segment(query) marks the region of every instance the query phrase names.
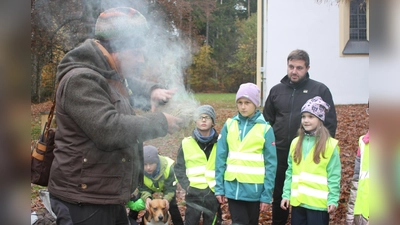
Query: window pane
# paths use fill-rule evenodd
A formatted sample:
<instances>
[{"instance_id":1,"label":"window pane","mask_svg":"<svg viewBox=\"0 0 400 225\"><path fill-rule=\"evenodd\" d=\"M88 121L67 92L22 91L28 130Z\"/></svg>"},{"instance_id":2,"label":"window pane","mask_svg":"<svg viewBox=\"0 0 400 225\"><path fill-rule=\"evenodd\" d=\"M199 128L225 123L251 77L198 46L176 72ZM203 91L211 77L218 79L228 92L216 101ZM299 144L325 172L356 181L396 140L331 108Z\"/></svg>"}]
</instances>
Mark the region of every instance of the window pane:
<instances>
[{"instance_id":1,"label":"window pane","mask_svg":"<svg viewBox=\"0 0 400 225\"><path fill-rule=\"evenodd\" d=\"M358 1L351 1L350 6L350 14L357 14L358 10L358 6L360 4L356 2Z\"/></svg>"},{"instance_id":2,"label":"window pane","mask_svg":"<svg viewBox=\"0 0 400 225\"><path fill-rule=\"evenodd\" d=\"M366 40L367 38L367 36L366 29L360 29L358 33L359 33L359 40Z\"/></svg>"},{"instance_id":3,"label":"window pane","mask_svg":"<svg viewBox=\"0 0 400 225\"><path fill-rule=\"evenodd\" d=\"M366 16L364 15L360 15L358 19L359 19L359 28L366 28Z\"/></svg>"},{"instance_id":4,"label":"window pane","mask_svg":"<svg viewBox=\"0 0 400 225\"><path fill-rule=\"evenodd\" d=\"M358 29L350 29L350 39L353 40L358 40Z\"/></svg>"},{"instance_id":5,"label":"window pane","mask_svg":"<svg viewBox=\"0 0 400 225\"><path fill-rule=\"evenodd\" d=\"M358 28L358 16L356 15L351 15L350 18L350 28Z\"/></svg>"}]
</instances>

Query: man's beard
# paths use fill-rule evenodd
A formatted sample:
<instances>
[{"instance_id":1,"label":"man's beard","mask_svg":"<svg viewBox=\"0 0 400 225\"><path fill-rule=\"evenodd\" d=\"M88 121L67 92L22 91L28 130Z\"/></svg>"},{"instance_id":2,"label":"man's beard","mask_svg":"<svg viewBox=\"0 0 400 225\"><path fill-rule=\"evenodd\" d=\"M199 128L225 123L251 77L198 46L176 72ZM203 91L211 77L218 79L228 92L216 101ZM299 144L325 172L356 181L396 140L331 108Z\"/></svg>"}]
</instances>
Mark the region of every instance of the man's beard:
<instances>
[{"instance_id":1,"label":"man's beard","mask_svg":"<svg viewBox=\"0 0 400 225\"><path fill-rule=\"evenodd\" d=\"M141 78L143 74L144 68L145 67L140 65L136 65L130 64L132 65L125 65L121 66L120 71L120 72L123 76L127 78L132 77L137 78ZM127 64L126 62L125 64Z\"/></svg>"}]
</instances>

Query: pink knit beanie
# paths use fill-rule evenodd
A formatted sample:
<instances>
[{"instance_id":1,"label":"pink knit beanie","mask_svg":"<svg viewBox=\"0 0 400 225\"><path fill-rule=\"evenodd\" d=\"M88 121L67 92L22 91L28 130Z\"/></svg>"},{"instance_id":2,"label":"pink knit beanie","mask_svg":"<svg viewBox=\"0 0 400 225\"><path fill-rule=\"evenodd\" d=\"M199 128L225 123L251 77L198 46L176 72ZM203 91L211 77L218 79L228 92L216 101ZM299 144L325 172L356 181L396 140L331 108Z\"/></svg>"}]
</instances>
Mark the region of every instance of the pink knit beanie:
<instances>
[{"instance_id":1,"label":"pink knit beanie","mask_svg":"<svg viewBox=\"0 0 400 225\"><path fill-rule=\"evenodd\" d=\"M243 83L245 84L241 84L238 91L236 95L236 101L240 98L244 97L248 99L256 105L256 107L259 107L260 105L260 90L257 85L256 85L253 83Z\"/></svg>"},{"instance_id":2,"label":"pink knit beanie","mask_svg":"<svg viewBox=\"0 0 400 225\"><path fill-rule=\"evenodd\" d=\"M311 113L312 114L319 118L322 121L326 120L325 119L325 113L329 110L330 106L330 105L323 101L321 97L319 96L317 96L313 98L308 100L303 106L301 109L301 114L305 112Z\"/></svg>"}]
</instances>

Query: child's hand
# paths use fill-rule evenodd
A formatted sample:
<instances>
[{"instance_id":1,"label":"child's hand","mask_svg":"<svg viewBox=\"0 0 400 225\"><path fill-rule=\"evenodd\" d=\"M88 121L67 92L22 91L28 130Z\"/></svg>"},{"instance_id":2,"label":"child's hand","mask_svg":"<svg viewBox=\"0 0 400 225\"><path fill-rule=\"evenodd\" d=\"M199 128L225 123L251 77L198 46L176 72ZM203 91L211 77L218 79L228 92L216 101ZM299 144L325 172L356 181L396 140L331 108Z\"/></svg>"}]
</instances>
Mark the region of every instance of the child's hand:
<instances>
[{"instance_id":1,"label":"child's hand","mask_svg":"<svg viewBox=\"0 0 400 225\"><path fill-rule=\"evenodd\" d=\"M287 199L282 199L281 204L281 208L285 210L287 210L288 209L290 205L290 201Z\"/></svg>"},{"instance_id":2,"label":"child's hand","mask_svg":"<svg viewBox=\"0 0 400 225\"><path fill-rule=\"evenodd\" d=\"M269 211L270 207L271 209L271 204L261 202L260 205L260 212L265 212Z\"/></svg>"},{"instance_id":3,"label":"child's hand","mask_svg":"<svg viewBox=\"0 0 400 225\"><path fill-rule=\"evenodd\" d=\"M225 196L221 195L217 195L216 197L219 203L222 204L224 203L226 199L225 200Z\"/></svg>"},{"instance_id":4,"label":"child's hand","mask_svg":"<svg viewBox=\"0 0 400 225\"><path fill-rule=\"evenodd\" d=\"M328 208L328 213L332 213L335 212L336 208L336 206L334 205L329 205Z\"/></svg>"}]
</instances>

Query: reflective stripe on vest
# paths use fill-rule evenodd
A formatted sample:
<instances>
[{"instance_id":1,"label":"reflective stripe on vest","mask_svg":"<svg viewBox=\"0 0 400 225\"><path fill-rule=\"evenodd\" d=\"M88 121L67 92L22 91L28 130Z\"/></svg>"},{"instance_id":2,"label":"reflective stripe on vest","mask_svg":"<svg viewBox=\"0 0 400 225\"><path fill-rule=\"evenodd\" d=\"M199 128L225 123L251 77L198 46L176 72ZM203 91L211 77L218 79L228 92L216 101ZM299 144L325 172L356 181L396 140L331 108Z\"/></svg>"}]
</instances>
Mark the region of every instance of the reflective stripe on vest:
<instances>
[{"instance_id":1,"label":"reflective stripe on vest","mask_svg":"<svg viewBox=\"0 0 400 225\"><path fill-rule=\"evenodd\" d=\"M215 184L216 186L215 173L216 155L216 144L214 144L207 163L206 168L205 176L208 183L209 188L214 192L215 192Z\"/></svg>"},{"instance_id":2,"label":"reflective stripe on vest","mask_svg":"<svg viewBox=\"0 0 400 225\"><path fill-rule=\"evenodd\" d=\"M265 134L270 127L270 125L257 123L252 128L246 135L243 140L241 140L238 122L237 120L228 119L226 123L228 131L227 140L229 151L227 159L227 165L224 177L225 180L232 181L236 178L239 182L248 183L254 183L259 184L264 183L265 170L263 150L265 141Z\"/></svg>"},{"instance_id":3,"label":"reflective stripe on vest","mask_svg":"<svg viewBox=\"0 0 400 225\"><path fill-rule=\"evenodd\" d=\"M190 182L190 186L201 189L207 188L208 186L213 190L215 183L215 158L216 144L214 144L213 148L210 154L208 161L204 152L199 146L195 140L191 137L186 137L182 142L182 147L184 154L185 163L186 169L186 174Z\"/></svg>"},{"instance_id":4,"label":"reflective stripe on vest","mask_svg":"<svg viewBox=\"0 0 400 225\"><path fill-rule=\"evenodd\" d=\"M359 138L360 154L361 152L360 170L358 186L357 194L354 209L354 214L357 215L361 215L365 218L369 219L369 204L370 200L369 195L369 144L365 144L362 139L365 136L363 136Z\"/></svg>"},{"instance_id":5,"label":"reflective stripe on vest","mask_svg":"<svg viewBox=\"0 0 400 225\"><path fill-rule=\"evenodd\" d=\"M152 180L146 176L144 176L144 184L150 189L155 192L163 192L164 188L164 181L169 177L170 171L171 166L174 164L174 161L168 157L160 156L159 155L160 160L160 164L162 160L166 160L167 162L167 166L164 172L164 179L159 180L158 183L158 188L154 186L154 184Z\"/></svg>"},{"instance_id":6,"label":"reflective stripe on vest","mask_svg":"<svg viewBox=\"0 0 400 225\"><path fill-rule=\"evenodd\" d=\"M337 145L338 141L332 138L329 138L326 145L325 154L326 159L320 156L320 162L316 165L313 160L315 147L315 145L305 158L301 160L300 164L298 164L293 161L292 166L292 178L290 202L292 206L297 206L301 204L306 204L310 206L321 208L327 208L327 202L329 190L328 187L328 181L326 168ZM289 156L293 158L294 151L299 138L297 137L292 142Z\"/></svg>"}]
</instances>

